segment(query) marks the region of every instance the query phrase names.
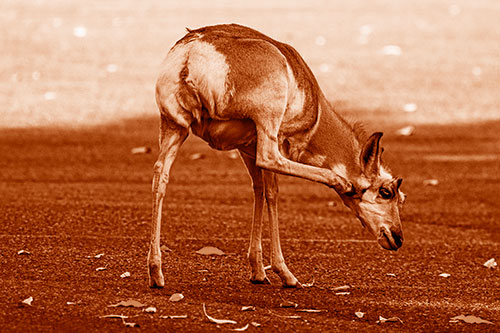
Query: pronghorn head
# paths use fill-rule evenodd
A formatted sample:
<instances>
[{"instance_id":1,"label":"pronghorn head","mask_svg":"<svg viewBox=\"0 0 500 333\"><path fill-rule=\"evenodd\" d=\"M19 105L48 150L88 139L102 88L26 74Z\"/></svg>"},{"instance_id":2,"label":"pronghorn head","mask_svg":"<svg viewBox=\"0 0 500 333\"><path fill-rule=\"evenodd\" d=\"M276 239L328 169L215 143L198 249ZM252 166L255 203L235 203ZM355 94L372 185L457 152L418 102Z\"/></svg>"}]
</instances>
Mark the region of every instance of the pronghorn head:
<instances>
[{"instance_id":1,"label":"pronghorn head","mask_svg":"<svg viewBox=\"0 0 500 333\"><path fill-rule=\"evenodd\" d=\"M359 219L364 227L368 229L377 239L379 244L385 249L392 250L396 250L402 245L403 239L403 233L399 213L405 200L405 194L399 190L402 182L402 178L393 178L389 173L381 164L381 155L380 140L383 134L378 132L371 135L362 149L360 155L361 175L356 179L351 179L352 185L351 190L340 194L343 201L354 213Z\"/></svg>"}]
</instances>

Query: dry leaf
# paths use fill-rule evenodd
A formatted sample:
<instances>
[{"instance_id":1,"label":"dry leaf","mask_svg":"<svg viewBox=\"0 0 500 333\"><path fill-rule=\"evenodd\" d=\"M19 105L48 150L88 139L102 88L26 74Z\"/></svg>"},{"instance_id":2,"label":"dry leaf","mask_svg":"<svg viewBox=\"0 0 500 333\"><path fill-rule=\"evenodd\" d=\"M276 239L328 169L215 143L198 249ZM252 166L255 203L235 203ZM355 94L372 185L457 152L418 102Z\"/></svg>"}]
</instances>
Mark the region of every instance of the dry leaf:
<instances>
[{"instance_id":1,"label":"dry leaf","mask_svg":"<svg viewBox=\"0 0 500 333\"><path fill-rule=\"evenodd\" d=\"M297 308L298 306L298 304L290 301L284 300L280 305L280 307L285 308Z\"/></svg>"},{"instance_id":2,"label":"dry leaf","mask_svg":"<svg viewBox=\"0 0 500 333\"><path fill-rule=\"evenodd\" d=\"M115 318L126 319L129 317L125 315L111 314L109 315L100 316L100 318Z\"/></svg>"},{"instance_id":3,"label":"dry leaf","mask_svg":"<svg viewBox=\"0 0 500 333\"><path fill-rule=\"evenodd\" d=\"M402 136L410 136L414 133L415 129L415 127L410 125L402 128L396 131L396 134Z\"/></svg>"},{"instance_id":4,"label":"dry leaf","mask_svg":"<svg viewBox=\"0 0 500 333\"><path fill-rule=\"evenodd\" d=\"M81 303L81 301L74 302L72 301L67 301L66 304L69 305L76 305Z\"/></svg>"},{"instance_id":5,"label":"dry leaf","mask_svg":"<svg viewBox=\"0 0 500 333\"><path fill-rule=\"evenodd\" d=\"M173 302L177 302L180 301L184 298L183 294L179 293L175 293L170 296L169 301Z\"/></svg>"},{"instance_id":6,"label":"dry leaf","mask_svg":"<svg viewBox=\"0 0 500 333\"><path fill-rule=\"evenodd\" d=\"M256 310L255 306L242 306L241 309L241 311L256 311Z\"/></svg>"},{"instance_id":7,"label":"dry leaf","mask_svg":"<svg viewBox=\"0 0 500 333\"><path fill-rule=\"evenodd\" d=\"M34 299L32 298L34 297L29 296L31 297L27 297L29 298L23 300L21 303L24 305L32 306L32 303Z\"/></svg>"},{"instance_id":8,"label":"dry leaf","mask_svg":"<svg viewBox=\"0 0 500 333\"><path fill-rule=\"evenodd\" d=\"M452 275L449 275L451 274L446 273L442 273L438 275L441 277L447 278Z\"/></svg>"},{"instance_id":9,"label":"dry leaf","mask_svg":"<svg viewBox=\"0 0 500 333\"><path fill-rule=\"evenodd\" d=\"M338 292L346 291L350 289L352 287L348 285L342 285L344 286L335 287L331 290Z\"/></svg>"},{"instance_id":10,"label":"dry leaf","mask_svg":"<svg viewBox=\"0 0 500 333\"><path fill-rule=\"evenodd\" d=\"M396 274L392 273L388 273L386 274L387 276L396 277Z\"/></svg>"},{"instance_id":11,"label":"dry leaf","mask_svg":"<svg viewBox=\"0 0 500 333\"><path fill-rule=\"evenodd\" d=\"M251 322L250 324L255 327L259 327L262 325L256 322Z\"/></svg>"},{"instance_id":12,"label":"dry leaf","mask_svg":"<svg viewBox=\"0 0 500 333\"><path fill-rule=\"evenodd\" d=\"M457 316L450 318L450 322L453 323L455 323L459 321L460 320L464 321L466 323L475 324L473 323L482 324L492 324L494 323L475 316L471 315L464 316L466 315L460 315L458 316Z\"/></svg>"},{"instance_id":13,"label":"dry leaf","mask_svg":"<svg viewBox=\"0 0 500 333\"><path fill-rule=\"evenodd\" d=\"M131 276L131 273L127 271L128 272L125 272L119 276L122 278L126 278Z\"/></svg>"},{"instance_id":14,"label":"dry leaf","mask_svg":"<svg viewBox=\"0 0 500 333\"><path fill-rule=\"evenodd\" d=\"M155 313L157 312L157 308L152 306L148 307L142 310L145 312L150 313Z\"/></svg>"},{"instance_id":15,"label":"dry leaf","mask_svg":"<svg viewBox=\"0 0 500 333\"><path fill-rule=\"evenodd\" d=\"M398 322L403 323L403 322L400 318L396 317L385 318L381 316L379 316L379 320L376 323L394 322Z\"/></svg>"},{"instance_id":16,"label":"dry leaf","mask_svg":"<svg viewBox=\"0 0 500 333\"><path fill-rule=\"evenodd\" d=\"M230 329L233 331L244 331L248 329L249 328L249 324L246 324L246 325L240 328Z\"/></svg>"},{"instance_id":17,"label":"dry leaf","mask_svg":"<svg viewBox=\"0 0 500 333\"><path fill-rule=\"evenodd\" d=\"M98 259L104 256L104 253L102 253L95 255L94 258Z\"/></svg>"},{"instance_id":18,"label":"dry leaf","mask_svg":"<svg viewBox=\"0 0 500 333\"><path fill-rule=\"evenodd\" d=\"M436 179L427 179L423 181L423 185L428 186L437 186L439 183L440 182Z\"/></svg>"},{"instance_id":19,"label":"dry leaf","mask_svg":"<svg viewBox=\"0 0 500 333\"><path fill-rule=\"evenodd\" d=\"M308 288L313 286L315 282L315 280L313 276L313 280L309 283L302 284L303 289L304 288Z\"/></svg>"},{"instance_id":20,"label":"dry leaf","mask_svg":"<svg viewBox=\"0 0 500 333\"><path fill-rule=\"evenodd\" d=\"M195 252L198 254L205 255L224 255L224 252L219 249L215 247L208 246L202 248Z\"/></svg>"},{"instance_id":21,"label":"dry leaf","mask_svg":"<svg viewBox=\"0 0 500 333\"><path fill-rule=\"evenodd\" d=\"M106 269L106 267L98 267L94 270L99 271L107 270Z\"/></svg>"},{"instance_id":22,"label":"dry leaf","mask_svg":"<svg viewBox=\"0 0 500 333\"><path fill-rule=\"evenodd\" d=\"M302 312L311 313L315 313L326 312L327 310L311 309L296 309L296 312Z\"/></svg>"},{"instance_id":23,"label":"dry leaf","mask_svg":"<svg viewBox=\"0 0 500 333\"><path fill-rule=\"evenodd\" d=\"M161 251L164 252L172 252L172 250L165 245L162 245L160 248Z\"/></svg>"},{"instance_id":24,"label":"dry leaf","mask_svg":"<svg viewBox=\"0 0 500 333\"><path fill-rule=\"evenodd\" d=\"M141 303L141 302L134 300L130 299L126 301L121 301L118 303L111 305L107 306L110 307L145 307L146 305Z\"/></svg>"},{"instance_id":25,"label":"dry leaf","mask_svg":"<svg viewBox=\"0 0 500 333\"><path fill-rule=\"evenodd\" d=\"M345 296L350 295L350 292L336 292L335 295L338 296Z\"/></svg>"},{"instance_id":26,"label":"dry leaf","mask_svg":"<svg viewBox=\"0 0 500 333\"><path fill-rule=\"evenodd\" d=\"M140 325L136 323L128 322L126 322L122 317L122 320L123 324L127 327L140 327Z\"/></svg>"},{"instance_id":27,"label":"dry leaf","mask_svg":"<svg viewBox=\"0 0 500 333\"><path fill-rule=\"evenodd\" d=\"M188 318L188 315L162 315L164 316L159 316L160 319L184 319Z\"/></svg>"},{"instance_id":28,"label":"dry leaf","mask_svg":"<svg viewBox=\"0 0 500 333\"><path fill-rule=\"evenodd\" d=\"M356 317L361 318L359 319L363 318L366 313L362 312L355 312Z\"/></svg>"},{"instance_id":29,"label":"dry leaf","mask_svg":"<svg viewBox=\"0 0 500 333\"><path fill-rule=\"evenodd\" d=\"M498 265L497 264L494 258L492 258L488 260L483 264L485 267L493 269L494 268Z\"/></svg>"},{"instance_id":30,"label":"dry leaf","mask_svg":"<svg viewBox=\"0 0 500 333\"><path fill-rule=\"evenodd\" d=\"M131 154L149 154L151 152L151 148L150 147L142 146L140 147L136 147L131 149Z\"/></svg>"},{"instance_id":31,"label":"dry leaf","mask_svg":"<svg viewBox=\"0 0 500 333\"><path fill-rule=\"evenodd\" d=\"M31 255L31 253L25 250L20 250L16 253L19 255Z\"/></svg>"},{"instance_id":32,"label":"dry leaf","mask_svg":"<svg viewBox=\"0 0 500 333\"><path fill-rule=\"evenodd\" d=\"M205 315L209 320L210 321L217 324L237 324L237 322L232 320L216 319L212 317L207 314L205 305L203 302L203 311Z\"/></svg>"}]
</instances>

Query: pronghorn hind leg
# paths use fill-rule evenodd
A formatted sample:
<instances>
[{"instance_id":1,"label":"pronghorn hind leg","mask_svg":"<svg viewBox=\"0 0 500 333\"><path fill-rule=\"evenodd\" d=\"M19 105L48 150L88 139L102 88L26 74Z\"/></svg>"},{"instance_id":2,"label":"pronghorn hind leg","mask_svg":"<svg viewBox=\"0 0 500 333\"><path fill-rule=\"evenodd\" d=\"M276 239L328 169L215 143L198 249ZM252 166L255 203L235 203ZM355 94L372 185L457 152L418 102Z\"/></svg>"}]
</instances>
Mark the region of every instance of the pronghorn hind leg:
<instances>
[{"instance_id":1,"label":"pronghorn hind leg","mask_svg":"<svg viewBox=\"0 0 500 333\"><path fill-rule=\"evenodd\" d=\"M161 116L160 131L160 150L158 158L154 166L154 174L152 187L153 201L150 248L148 255L148 265L149 281L150 287L157 288L162 288L164 285L164 278L161 269L161 257L160 242L161 220L163 199L165 195L166 189L169 179L170 170L180 147L187 137L188 133L188 129L179 126L173 123L169 123L164 116Z\"/></svg>"},{"instance_id":2,"label":"pronghorn hind leg","mask_svg":"<svg viewBox=\"0 0 500 333\"><path fill-rule=\"evenodd\" d=\"M248 258L251 269L250 281L255 284L270 284L270 282L266 275L263 264L262 245L262 220L264 201L264 187L262 169L255 164L255 159L240 151L240 154L245 164L252 179L252 183L254 192L254 205L253 216L248 254Z\"/></svg>"},{"instance_id":3,"label":"pronghorn hind leg","mask_svg":"<svg viewBox=\"0 0 500 333\"><path fill-rule=\"evenodd\" d=\"M278 174L263 169L263 175L265 195L267 203L269 219L271 226L271 264L273 271L279 275L282 281L284 287L301 287L300 283L294 275L290 271L286 265L281 249L279 233L278 212Z\"/></svg>"}]
</instances>

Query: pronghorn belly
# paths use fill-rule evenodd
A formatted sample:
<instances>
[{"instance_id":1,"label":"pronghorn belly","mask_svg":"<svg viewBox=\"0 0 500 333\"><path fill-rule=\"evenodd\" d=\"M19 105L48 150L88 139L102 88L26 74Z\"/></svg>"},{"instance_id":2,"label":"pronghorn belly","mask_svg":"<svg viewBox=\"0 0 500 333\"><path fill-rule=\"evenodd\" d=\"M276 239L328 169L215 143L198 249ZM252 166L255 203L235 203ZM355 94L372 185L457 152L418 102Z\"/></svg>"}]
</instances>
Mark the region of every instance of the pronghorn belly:
<instances>
[{"instance_id":1,"label":"pronghorn belly","mask_svg":"<svg viewBox=\"0 0 500 333\"><path fill-rule=\"evenodd\" d=\"M193 123L191 127L193 133L208 143L212 148L220 150L230 150L251 145L256 142L256 134L255 125L252 121L247 119L225 120L216 120L209 118L202 118L200 122Z\"/></svg>"}]
</instances>

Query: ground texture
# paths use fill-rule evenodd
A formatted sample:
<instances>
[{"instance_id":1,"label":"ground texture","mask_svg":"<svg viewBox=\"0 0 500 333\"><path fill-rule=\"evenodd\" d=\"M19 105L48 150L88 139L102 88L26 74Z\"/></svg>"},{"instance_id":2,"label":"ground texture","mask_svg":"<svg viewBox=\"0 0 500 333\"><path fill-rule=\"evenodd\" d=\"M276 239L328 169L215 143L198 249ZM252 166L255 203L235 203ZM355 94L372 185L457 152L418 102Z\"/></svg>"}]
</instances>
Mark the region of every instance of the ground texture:
<instances>
[{"instance_id":1,"label":"ground texture","mask_svg":"<svg viewBox=\"0 0 500 333\"><path fill-rule=\"evenodd\" d=\"M129 315L125 321L139 324L137 330L162 331L203 331L239 328L251 322L260 323L259 329L250 325L249 331L475 331L496 331L500 322L499 269L486 269L482 263L500 253L498 189L500 184L500 167L498 151L500 123L492 122L470 126L419 126L411 137L401 137L394 134L395 126L371 124L384 132L385 157L394 173L404 178L403 189L409 197L402 215L406 242L398 252L389 252L380 248L342 205L335 193L323 186L290 177L281 177L280 210L282 244L289 267L303 283L314 282L313 287L296 290L283 289L277 276L269 272L272 285L251 285L246 259L252 204L250 180L241 161L224 152L213 151L199 139L190 138L183 147L174 166L164 208L163 244L172 250L164 255L165 289L152 291L147 285L146 258L148 247L152 168L157 152L157 119L138 120L83 130L33 129L13 129L0 131L0 331L118 331L126 328L122 320L99 317L110 314ZM157 313L148 313L139 308L115 308L107 306L132 298L157 309ZM461 314L478 316L495 324L449 323L450 318ZM208 321L202 311L202 303L212 317L236 320L239 324L219 326ZM194 252L204 246L214 246L224 251L225 256L202 256ZM280 307L286 301L297 303L299 309L318 309L319 313L297 312L295 308ZM132 155L129 150L138 146L152 147L152 154ZM334 287L350 285L350 295L336 295ZM375 323L380 317L399 317L403 322ZM180 302L169 302L172 293L181 293L186 297ZM265 254L269 251L268 230L266 226L264 246ZM426 179L438 179L436 187L423 185ZM187 319L162 319L167 315L187 315ZM21 301L33 296L32 306L22 306ZM242 312L241 306L254 306L256 311ZM202 153L202 158L191 160L194 153ZM363 318L357 318L354 312L366 312ZM132 274L127 279L119 276L127 271ZM441 273L451 274L448 278L439 277ZM17 253L21 250L29 251L29 255Z\"/></svg>"}]
</instances>

